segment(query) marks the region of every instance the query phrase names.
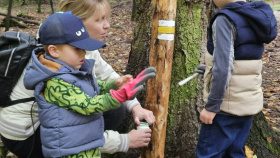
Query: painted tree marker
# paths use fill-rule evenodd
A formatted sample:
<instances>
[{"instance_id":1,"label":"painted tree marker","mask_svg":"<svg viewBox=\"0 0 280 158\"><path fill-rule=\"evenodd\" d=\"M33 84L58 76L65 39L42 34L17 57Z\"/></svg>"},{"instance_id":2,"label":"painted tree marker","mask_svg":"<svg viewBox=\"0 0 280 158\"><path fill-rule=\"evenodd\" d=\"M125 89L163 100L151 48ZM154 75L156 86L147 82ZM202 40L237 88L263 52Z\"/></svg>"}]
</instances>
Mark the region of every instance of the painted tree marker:
<instances>
[{"instance_id":1,"label":"painted tree marker","mask_svg":"<svg viewBox=\"0 0 280 158\"><path fill-rule=\"evenodd\" d=\"M175 21L161 20L159 20L158 29L158 39L161 40L168 40L170 41L174 40L175 26Z\"/></svg>"}]
</instances>

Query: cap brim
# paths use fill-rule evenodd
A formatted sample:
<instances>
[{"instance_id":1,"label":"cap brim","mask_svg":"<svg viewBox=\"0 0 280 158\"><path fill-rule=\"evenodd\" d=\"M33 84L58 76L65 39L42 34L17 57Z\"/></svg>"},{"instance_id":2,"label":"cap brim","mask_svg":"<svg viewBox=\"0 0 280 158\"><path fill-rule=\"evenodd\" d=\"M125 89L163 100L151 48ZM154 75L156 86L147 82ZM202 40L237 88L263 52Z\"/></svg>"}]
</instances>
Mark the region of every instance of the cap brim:
<instances>
[{"instance_id":1,"label":"cap brim","mask_svg":"<svg viewBox=\"0 0 280 158\"><path fill-rule=\"evenodd\" d=\"M71 45L77 48L80 48L81 49L90 51L99 49L106 46L106 44L97 40L90 38L86 38L86 39L74 42L68 43Z\"/></svg>"}]
</instances>

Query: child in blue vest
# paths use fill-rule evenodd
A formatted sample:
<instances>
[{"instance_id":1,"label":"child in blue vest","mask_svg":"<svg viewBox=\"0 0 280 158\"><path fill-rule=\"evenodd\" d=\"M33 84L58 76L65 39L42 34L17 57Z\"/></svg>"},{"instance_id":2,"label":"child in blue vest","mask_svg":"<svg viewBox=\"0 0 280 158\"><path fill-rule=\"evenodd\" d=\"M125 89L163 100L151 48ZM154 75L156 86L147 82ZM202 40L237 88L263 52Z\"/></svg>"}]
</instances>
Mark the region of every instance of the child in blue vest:
<instances>
[{"instance_id":1,"label":"child in blue vest","mask_svg":"<svg viewBox=\"0 0 280 158\"><path fill-rule=\"evenodd\" d=\"M264 43L269 43L277 36L277 26L273 11L269 5L262 1L250 2L243 0L213 0L214 4L220 9L211 19L208 31L208 39L207 46L208 52L205 57L206 70L204 76L204 99L206 102L205 108L200 112L200 119L202 123L196 151L197 158L244 158L244 144L249 134L253 116L262 110L263 106L263 95L261 86L262 80L262 62L261 60L264 49Z\"/></svg>"},{"instance_id":2,"label":"child in blue vest","mask_svg":"<svg viewBox=\"0 0 280 158\"><path fill-rule=\"evenodd\" d=\"M89 35L81 19L68 12L66 13L56 13L47 18L43 23L39 29L40 41L44 46L44 48L37 48L32 53L32 62L27 69L24 79L24 84L27 89L35 90L34 94L39 106L39 117L41 125L41 137L43 153L45 157L90 157L97 158L101 157L99 147L104 146L104 125L102 112L119 107L125 101L132 99L143 89L143 85L146 80L155 76L155 68L144 69L134 80L131 75L126 75L114 81L107 82L101 81L97 81L92 74L92 70L94 63L93 59L85 59L86 54L85 50L95 50L105 46L105 44L89 37Z\"/></svg>"}]
</instances>

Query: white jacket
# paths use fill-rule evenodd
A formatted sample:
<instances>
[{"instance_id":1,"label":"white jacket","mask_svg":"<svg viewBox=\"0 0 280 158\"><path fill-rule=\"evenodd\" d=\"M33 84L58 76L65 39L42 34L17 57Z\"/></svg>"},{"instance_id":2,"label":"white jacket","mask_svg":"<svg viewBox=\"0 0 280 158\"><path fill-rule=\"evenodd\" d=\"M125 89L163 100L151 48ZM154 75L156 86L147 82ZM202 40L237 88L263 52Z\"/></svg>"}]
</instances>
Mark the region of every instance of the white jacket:
<instances>
[{"instance_id":1,"label":"white jacket","mask_svg":"<svg viewBox=\"0 0 280 158\"><path fill-rule=\"evenodd\" d=\"M36 102L32 107L33 101L28 102L16 104L5 108L0 108L0 133L5 137L12 140L24 140L33 135L34 131L38 128L40 124L37 111L38 107ZM95 63L94 67L93 72L97 79L102 80L110 81L116 79L120 77L113 69L110 65L103 60L98 50L94 51L88 51L86 55L86 59L95 59ZM105 137L105 144L100 150L104 153L125 152L128 150L129 144L129 139L127 134L120 134L115 131L105 131L104 135ZM24 70L16 86L15 86L11 95L11 100L16 100L24 98L28 98L33 97L33 91L25 88L23 84L23 78L26 70ZM128 112L131 112L132 108L140 103L135 98L134 100L125 102L125 106ZM32 109L32 118L31 115L31 107Z\"/></svg>"}]
</instances>

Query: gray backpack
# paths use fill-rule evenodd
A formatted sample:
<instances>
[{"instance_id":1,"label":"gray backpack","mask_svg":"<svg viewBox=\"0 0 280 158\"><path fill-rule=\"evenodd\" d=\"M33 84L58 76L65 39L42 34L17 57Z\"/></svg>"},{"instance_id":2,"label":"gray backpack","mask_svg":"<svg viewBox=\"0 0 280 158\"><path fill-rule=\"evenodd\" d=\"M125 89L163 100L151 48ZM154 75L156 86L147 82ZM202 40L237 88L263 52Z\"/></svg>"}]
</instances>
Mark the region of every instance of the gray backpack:
<instances>
[{"instance_id":1,"label":"gray backpack","mask_svg":"<svg viewBox=\"0 0 280 158\"><path fill-rule=\"evenodd\" d=\"M21 75L29 60L31 56L33 50L36 46L37 42L35 38L31 37L29 33L8 31L0 36L0 107L6 107L18 103L32 101L36 99L34 97L30 98L24 98L19 100L11 101L10 96L13 89Z\"/></svg>"}]
</instances>

